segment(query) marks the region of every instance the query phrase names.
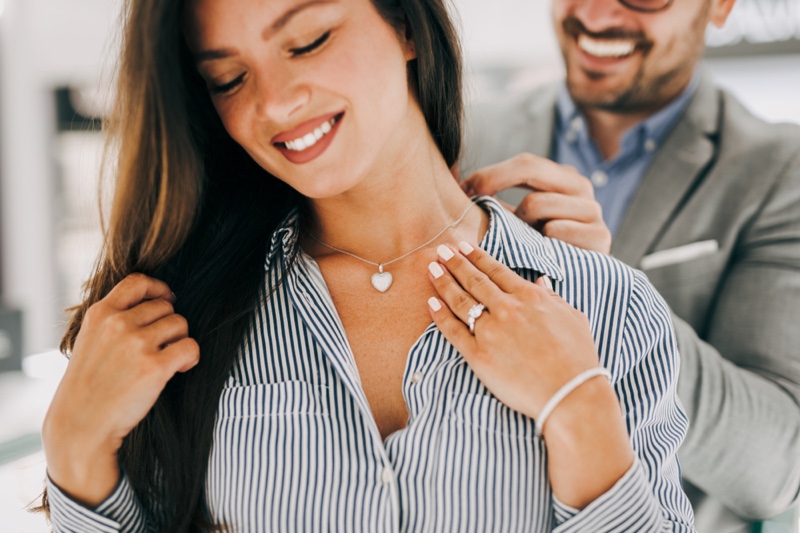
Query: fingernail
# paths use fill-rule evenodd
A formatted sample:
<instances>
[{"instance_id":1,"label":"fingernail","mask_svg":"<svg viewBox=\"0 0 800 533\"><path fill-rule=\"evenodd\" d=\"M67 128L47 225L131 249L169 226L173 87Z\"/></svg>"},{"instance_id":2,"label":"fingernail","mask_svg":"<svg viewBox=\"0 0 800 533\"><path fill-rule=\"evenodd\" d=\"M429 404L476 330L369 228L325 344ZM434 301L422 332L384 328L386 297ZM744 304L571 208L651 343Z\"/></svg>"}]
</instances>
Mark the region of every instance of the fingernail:
<instances>
[{"instance_id":1,"label":"fingernail","mask_svg":"<svg viewBox=\"0 0 800 533\"><path fill-rule=\"evenodd\" d=\"M429 270L435 279L437 279L442 276L444 272L441 266L436 262L431 262L429 265Z\"/></svg>"},{"instance_id":2,"label":"fingernail","mask_svg":"<svg viewBox=\"0 0 800 533\"><path fill-rule=\"evenodd\" d=\"M551 281L549 277L545 275L542 275L541 278L542 279L544 284L548 289L553 290L553 286Z\"/></svg>"},{"instance_id":3,"label":"fingernail","mask_svg":"<svg viewBox=\"0 0 800 533\"><path fill-rule=\"evenodd\" d=\"M459 249L463 255L469 255L474 249L469 243L465 241L461 241L459 244Z\"/></svg>"},{"instance_id":4,"label":"fingernail","mask_svg":"<svg viewBox=\"0 0 800 533\"><path fill-rule=\"evenodd\" d=\"M170 291L172 296L173 304L177 299L177 298L176 294L172 291Z\"/></svg>"},{"instance_id":5,"label":"fingernail","mask_svg":"<svg viewBox=\"0 0 800 533\"><path fill-rule=\"evenodd\" d=\"M444 245L440 245L437 250L439 257L446 261L450 260L454 255L452 251L448 247Z\"/></svg>"},{"instance_id":6,"label":"fingernail","mask_svg":"<svg viewBox=\"0 0 800 533\"><path fill-rule=\"evenodd\" d=\"M442 307L440 302L439 302L437 298L433 297L432 297L428 299L428 304L431 309L435 312L439 311Z\"/></svg>"}]
</instances>

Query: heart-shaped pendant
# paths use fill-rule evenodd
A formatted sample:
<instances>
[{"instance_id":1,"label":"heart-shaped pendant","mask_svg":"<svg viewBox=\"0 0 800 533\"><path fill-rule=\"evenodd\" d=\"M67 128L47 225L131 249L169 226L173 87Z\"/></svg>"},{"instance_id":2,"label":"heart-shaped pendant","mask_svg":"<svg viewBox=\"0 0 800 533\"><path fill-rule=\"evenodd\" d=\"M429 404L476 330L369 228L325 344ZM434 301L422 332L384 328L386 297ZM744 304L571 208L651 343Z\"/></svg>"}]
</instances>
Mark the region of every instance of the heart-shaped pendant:
<instances>
[{"instance_id":1,"label":"heart-shaped pendant","mask_svg":"<svg viewBox=\"0 0 800 533\"><path fill-rule=\"evenodd\" d=\"M377 290L382 293L388 290L392 284L393 278L391 273L382 271L377 273L372 274L371 280L373 287Z\"/></svg>"}]
</instances>

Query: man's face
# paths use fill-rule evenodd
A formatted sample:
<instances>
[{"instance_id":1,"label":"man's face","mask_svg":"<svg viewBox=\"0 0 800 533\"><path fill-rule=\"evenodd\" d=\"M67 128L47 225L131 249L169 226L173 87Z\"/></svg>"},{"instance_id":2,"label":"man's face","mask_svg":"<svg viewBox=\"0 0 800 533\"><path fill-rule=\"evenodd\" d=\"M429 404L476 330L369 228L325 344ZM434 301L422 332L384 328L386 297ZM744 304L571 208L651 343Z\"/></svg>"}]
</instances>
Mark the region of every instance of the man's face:
<instances>
[{"instance_id":1,"label":"man's face","mask_svg":"<svg viewBox=\"0 0 800 533\"><path fill-rule=\"evenodd\" d=\"M585 108L596 108L625 113L653 112L666 104L686 87L703 52L705 30L709 22L723 24L732 3L724 0L675 0L668 9L654 13L644 13L631 10L615 0L553 0L553 13L555 29L565 62L568 88L575 102Z\"/></svg>"}]
</instances>

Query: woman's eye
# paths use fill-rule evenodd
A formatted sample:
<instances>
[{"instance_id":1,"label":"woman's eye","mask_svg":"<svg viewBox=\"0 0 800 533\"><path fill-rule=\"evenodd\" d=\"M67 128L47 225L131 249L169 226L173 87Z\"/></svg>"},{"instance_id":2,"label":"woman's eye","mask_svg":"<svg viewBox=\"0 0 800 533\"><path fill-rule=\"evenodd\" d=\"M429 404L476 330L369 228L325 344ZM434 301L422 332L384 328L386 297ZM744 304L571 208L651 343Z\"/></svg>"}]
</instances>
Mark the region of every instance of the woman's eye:
<instances>
[{"instance_id":1,"label":"woman's eye","mask_svg":"<svg viewBox=\"0 0 800 533\"><path fill-rule=\"evenodd\" d=\"M330 31L323 34L313 42L305 46L290 49L292 56L300 56L308 53L314 50L323 44L328 39L330 35Z\"/></svg>"},{"instance_id":2,"label":"woman's eye","mask_svg":"<svg viewBox=\"0 0 800 533\"><path fill-rule=\"evenodd\" d=\"M209 91L213 94L224 94L232 90L241 83L244 77L244 73L227 83L217 85L211 84L209 87Z\"/></svg>"}]
</instances>

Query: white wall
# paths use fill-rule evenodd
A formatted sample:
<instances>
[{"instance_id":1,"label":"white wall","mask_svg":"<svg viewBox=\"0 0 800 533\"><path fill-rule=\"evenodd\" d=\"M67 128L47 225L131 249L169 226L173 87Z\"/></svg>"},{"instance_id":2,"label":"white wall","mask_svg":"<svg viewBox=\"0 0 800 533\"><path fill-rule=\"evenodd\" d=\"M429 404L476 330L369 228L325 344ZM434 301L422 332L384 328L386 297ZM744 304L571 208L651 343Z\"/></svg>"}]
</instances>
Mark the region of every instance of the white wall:
<instances>
[{"instance_id":1,"label":"white wall","mask_svg":"<svg viewBox=\"0 0 800 533\"><path fill-rule=\"evenodd\" d=\"M0 24L0 136L2 140L0 204L4 263L3 268L4 301L24 311L24 353L37 353L56 345L63 329L63 317L54 266L54 147L55 115L52 88L66 83L92 84L97 82L112 21L119 3L113 0L5 0Z\"/></svg>"}]
</instances>

